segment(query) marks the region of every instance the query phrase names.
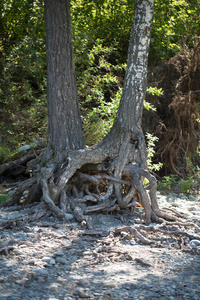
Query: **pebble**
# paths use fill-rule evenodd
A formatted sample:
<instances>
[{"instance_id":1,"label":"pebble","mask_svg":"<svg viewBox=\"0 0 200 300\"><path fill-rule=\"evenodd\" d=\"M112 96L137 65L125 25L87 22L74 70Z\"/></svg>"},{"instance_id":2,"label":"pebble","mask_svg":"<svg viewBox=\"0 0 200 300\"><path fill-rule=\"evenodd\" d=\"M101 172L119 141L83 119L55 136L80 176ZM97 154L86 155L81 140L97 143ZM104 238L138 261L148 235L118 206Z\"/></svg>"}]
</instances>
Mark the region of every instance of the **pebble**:
<instances>
[{"instance_id":1,"label":"pebble","mask_svg":"<svg viewBox=\"0 0 200 300\"><path fill-rule=\"evenodd\" d=\"M190 195L189 194L188 199L192 201L197 201L196 197L192 195Z\"/></svg>"},{"instance_id":2,"label":"pebble","mask_svg":"<svg viewBox=\"0 0 200 300\"><path fill-rule=\"evenodd\" d=\"M35 274L37 276L41 276L39 275L44 276L48 276L49 272L45 269L37 269L32 271L34 275Z\"/></svg>"},{"instance_id":3,"label":"pebble","mask_svg":"<svg viewBox=\"0 0 200 300\"><path fill-rule=\"evenodd\" d=\"M82 286L89 286L90 285L90 281L86 279L82 278L84 279L79 280L78 283L79 284Z\"/></svg>"},{"instance_id":4,"label":"pebble","mask_svg":"<svg viewBox=\"0 0 200 300\"><path fill-rule=\"evenodd\" d=\"M65 212L65 216L68 220L72 220L74 217L72 214L66 213Z\"/></svg>"},{"instance_id":5,"label":"pebble","mask_svg":"<svg viewBox=\"0 0 200 300\"><path fill-rule=\"evenodd\" d=\"M77 295L82 298L88 298L89 296L84 290L83 288L79 287L77 288L73 291L74 295Z\"/></svg>"},{"instance_id":6,"label":"pebble","mask_svg":"<svg viewBox=\"0 0 200 300\"><path fill-rule=\"evenodd\" d=\"M47 287L49 291L53 292L57 292L59 289L59 285L55 283L51 284L51 285Z\"/></svg>"},{"instance_id":7,"label":"pebble","mask_svg":"<svg viewBox=\"0 0 200 300\"><path fill-rule=\"evenodd\" d=\"M63 258L58 256L58 258L57 256L55 260L56 262L57 263L64 264L68 264L68 261L67 260Z\"/></svg>"},{"instance_id":8,"label":"pebble","mask_svg":"<svg viewBox=\"0 0 200 300\"><path fill-rule=\"evenodd\" d=\"M60 277L58 277L57 281L63 286L67 286L69 281L67 279Z\"/></svg>"},{"instance_id":9,"label":"pebble","mask_svg":"<svg viewBox=\"0 0 200 300\"><path fill-rule=\"evenodd\" d=\"M56 263L55 259L51 258L49 262L50 265L55 265Z\"/></svg>"},{"instance_id":10,"label":"pebble","mask_svg":"<svg viewBox=\"0 0 200 300\"><path fill-rule=\"evenodd\" d=\"M195 247L200 246L200 240L192 240L189 242L190 246Z\"/></svg>"},{"instance_id":11,"label":"pebble","mask_svg":"<svg viewBox=\"0 0 200 300\"><path fill-rule=\"evenodd\" d=\"M57 256L64 256L66 254L63 252L55 252L54 255Z\"/></svg>"},{"instance_id":12,"label":"pebble","mask_svg":"<svg viewBox=\"0 0 200 300\"><path fill-rule=\"evenodd\" d=\"M188 210L192 212L193 211L197 211L197 207L193 206L191 207L189 207Z\"/></svg>"},{"instance_id":13,"label":"pebble","mask_svg":"<svg viewBox=\"0 0 200 300\"><path fill-rule=\"evenodd\" d=\"M52 258L50 257L43 257L42 260L43 262L50 263L50 262Z\"/></svg>"}]
</instances>

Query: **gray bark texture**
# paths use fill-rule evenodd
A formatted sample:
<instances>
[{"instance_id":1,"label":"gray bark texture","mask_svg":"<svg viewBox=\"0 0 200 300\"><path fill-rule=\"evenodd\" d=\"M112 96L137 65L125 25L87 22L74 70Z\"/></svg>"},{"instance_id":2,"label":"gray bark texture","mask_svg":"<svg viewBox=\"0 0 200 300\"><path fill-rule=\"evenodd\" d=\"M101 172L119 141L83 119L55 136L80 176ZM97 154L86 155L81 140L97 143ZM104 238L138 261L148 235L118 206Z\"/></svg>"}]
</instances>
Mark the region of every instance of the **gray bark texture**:
<instances>
[{"instance_id":1,"label":"gray bark texture","mask_svg":"<svg viewBox=\"0 0 200 300\"><path fill-rule=\"evenodd\" d=\"M48 150L52 150L55 155L63 150L74 149L72 150L79 149L84 147L84 140L82 132L82 128L80 115L77 96L77 91L75 75L73 49L70 10L70 0L44 0L45 10L46 47L47 57L47 95L48 117Z\"/></svg>"}]
</instances>

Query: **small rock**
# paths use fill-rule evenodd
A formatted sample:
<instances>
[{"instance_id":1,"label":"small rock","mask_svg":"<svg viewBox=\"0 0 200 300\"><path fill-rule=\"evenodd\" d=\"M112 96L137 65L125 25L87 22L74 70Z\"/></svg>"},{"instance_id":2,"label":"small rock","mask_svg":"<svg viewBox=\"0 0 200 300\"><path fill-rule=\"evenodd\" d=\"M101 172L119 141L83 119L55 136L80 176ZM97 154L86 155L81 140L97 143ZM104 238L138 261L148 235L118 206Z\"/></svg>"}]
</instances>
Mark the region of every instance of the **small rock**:
<instances>
[{"instance_id":1,"label":"small rock","mask_svg":"<svg viewBox=\"0 0 200 300\"><path fill-rule=\"evenodd\" d=\"M68 284L68 280L64 278L60 277L58 277L57 281L63 286L67 286Z\"/></svg>"},{"instance_id":2,"label":"small rock","mask_svg":"<svg viewBox=\"0 0 200 300\"><path fill-rule=\"evenodd\" d=\"M179 204L175 203L172 203L172 206L175 207L179 207Z\"/></svg>"},{"instance_id":3,"label":"small rock","mask_svg":"<svg viewBox=\"0 0 200 300\"><path fill-rule=\"evenodd\" d=\"M55 283L54 283L52 284L48 287L49 292L50 291L53 292L57 292L59 289L59 285Z\"/></svg>"},{"instance_id":4,"label":"small rock","mask_svg":"<svg viewBox=\"0 0 200 300\"><path fill-rule=\"evenodd\" d=\"M28 151L27 150L31 149L31 145L23 145L25 146L21 146L18 150L19 154L20 153L24 151Z\"/></svg>"},{"instance_id":5,"label":"small rock","mask_svg":"<svg viewBox=\"0 0 200 300\"><path fill-rule=\"evenodd\" d=\"M10 197L15 193L16 189L12 189L14 190L10 190L8 193L8 194Z\"/></svg>"},{"instance_id":6,"label":"small rock","mask_svg":"<svg viewBox=\"0 0 200 300\"><path fill-rule=\"evenodd\" d=\"M49 262L50 265L55 265L56 263L55 259L51 258Z\"/></svg>"},{"instance_id":7,"label":"small rock","mask_svg":"<svg viewBox=\"0 0 200 300\"><path fill-rule=\"evenodd\" d=\"M87 250L83 252L83 256L87 256L92 254L91 250Z\"/></svg>"},{"instance_id":8,"label":"small rock","mask_svg":"<svg viewBox=\"0 0 200 300\"><path fill-rule=\"evenodd\" d=\"M90 281L84 278L82 279L80 279L78 283L82 286L89 286L90 285Z\"/></svg>"},{"instance_id":9,"label":"small rock","mask_svg":"<svg viewBox=\"0 0 200 300\"><path fill-rule=\"evenodd\" d=\"M6 299L11 300L15 300L19 299L19 295L15 294L14 294L10 296Z\"/></svg>"},{"instance_id":10,"label":"small rock","mask_svg":"<svg viewBox=\"0 0 200 300\"><path fill-rule=\"evenodd\" d=\"M38 276L48 276L49 272L45 269L35 269L37 270L33 270L33 277L35 274L36 278Z\"/></svg>"},{"instance_id":11,"label":"small rock","mask_svg":"<svg viewBox=\"0 0 200 300\"><path fill-rule=\"evenodd\" d=\"M65 215L68 220L71 220L75 217L73 215L69 213L65 213Z\"/></svg>"},{"instance_id":12,"label":"small rock","mask_svg":"<svg viewBox=\"0 0 200 300\"><path fill-rule=\"evenodd\" d=\"M189 195L188 198L189 199L193 201L196 201L196 197L192 195Z\"/></svg>"},{"instance_id":13,"label":"small rock","mask_svg":"<svg viewBox=\"0 0 200 300\"><path fill-rule=\"evenodd\" d=\"M182 199L187 200L187 196L186 195L181 193L180 195L179 193L179 198Z\"/></svg>"},{"instance_id":14,"label":"small rock","mask_svg":"<svg viewBox=\"0 0 200 300\"><path fill-rule=\"evenodd\" d=\"M50 263L51 257L43 257L42 260L43 262Z\"/></svg>"},{"instance_id":15,"label":"small rock","mask_svg":"<svg viewBox=\"0 0 200 300\"><path fill-rule=\"evenodd\" d=\"M191 247L195 247L200 246L200 240L191 240L189 243Z\"/></svg>"},{"instance_id":16,"label":"small rock","mask_svg":"<svg viewBox=\"0 0 200 300\"><path fill-rule=\"evenodd\" d=\"M117 286L115 282L106 282L105 284L107 287L116 288Z\"/></svg>"},{"instance_id":17,"label":"small rock","mask_svg":"<svg viewBox=\"0 0 200 300\"><path fill-rule=\"evenodd\" d=\"M80 288L76 288L74 291L74 295L76 295L82 298L89 298L89 295L83 290L85 289Z\"/></svg>"},{"instance_id":18,"label":"small rock","mask_svg":"<svg viewBox=\"0 0 200 300\"><path fill-rule=\"evenodd\" d=\"M187 209L192 212L193 211L197 211L197 208L194 206L190 207Z\"/></svg>"},{"instance_id":19,"label":"small rock","mask_svg":"<svg viewBox=\"0 0 200 300\"><path fill-rule=\"evenodd\" d=\"M56 263L67 264L68 264L68 261L65 259L61 257L56 257Z\"/></svg>"},{"instance_id":20,"label":"small rock","mask_svg":"<svg viewBox=\"0 0 200 300\"><path fill-rule=\"evenodd\" d=\"M29 262L30 265L35 265L36 261L37 260L31 259Z\"/></svg>"},{"instance_id":21,"label":"small rock","mask_svg":"<svg viewBox=\"0 0 200 300\"><path fill-rule=\"evenodd\" d=\"M57 256L62 256L66 254L63 252L55 252L54 255Z\"/></svg>"},{"instance_id":22,"label":"small rock","mask_svg":"<svg viewBox=\"0 0 200 300\"><path fill-rule=\"evenodd\" d=\"M15 283L23 286L27 283L28 283L29 280L26 278L24 278L22 279L14 281L17 282Z\"/></svg>"}]
</instances>

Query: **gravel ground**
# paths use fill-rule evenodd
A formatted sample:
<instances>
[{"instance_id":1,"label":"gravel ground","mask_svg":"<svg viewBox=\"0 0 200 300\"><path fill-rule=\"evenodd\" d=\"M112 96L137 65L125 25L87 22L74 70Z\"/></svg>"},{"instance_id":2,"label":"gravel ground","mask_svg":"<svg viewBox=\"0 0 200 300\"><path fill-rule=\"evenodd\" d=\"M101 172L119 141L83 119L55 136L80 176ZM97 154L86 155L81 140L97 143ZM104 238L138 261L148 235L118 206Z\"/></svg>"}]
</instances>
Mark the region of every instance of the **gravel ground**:
<instances>
[{"instance_id":1,"label":"gravel ground","mask_svg":"<svg viewBox=\"0 0 200 300\"><path fill-rule=\"evenodd\" d=\"M18 300L41 299L61 299L65 300L80 299L154 299L172 300L177 299L192 299L196 300L200 299L200 243L197 239L192 241L160 233L154 236L160 244L142 245L137 239L125 234L115 235L111 233L113 228L125 225L133 225L140 214L139 210L136 215L92 215L92 222L95 230L86 230L72 219L70 223L66 224L52 217L39 222L26 224L22 222L11 228L2 229L0 235L0 299ZM175 211L191 220L195 219L196 225L200 226L200 199L192 195L185 196L181 194L170 193L166 196L158 193L158 199L160 206ZM18 212L11 212L7 210L0 210L0 221L9 219L17 216ZM187 232L199 236L196 229L188 227ZM184 244L180 250L180 241Z\"/></svg>"}]
</instances>

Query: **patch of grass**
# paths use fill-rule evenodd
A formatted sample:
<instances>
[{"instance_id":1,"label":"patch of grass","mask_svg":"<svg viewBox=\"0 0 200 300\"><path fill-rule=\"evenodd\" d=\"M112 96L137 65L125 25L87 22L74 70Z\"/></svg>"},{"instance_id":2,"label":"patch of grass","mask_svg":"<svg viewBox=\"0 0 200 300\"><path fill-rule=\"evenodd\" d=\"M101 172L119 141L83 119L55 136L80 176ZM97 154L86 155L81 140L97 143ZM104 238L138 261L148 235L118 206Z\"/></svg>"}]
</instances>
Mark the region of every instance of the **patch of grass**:
<instances>
[{"instance_id":1,"label":"patch of grass","mask_svg":"<svg viewBox=\"0 0 200 300\"><path fill-rule=\"evenodd\" d=\"M10 197L10 195L8 193L4 192L2 188L0 186L0 203L1 203L9 199Z\"/></svg>"}]
</instances>

